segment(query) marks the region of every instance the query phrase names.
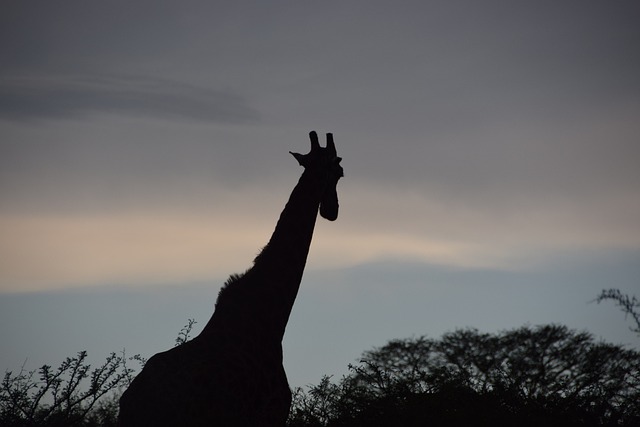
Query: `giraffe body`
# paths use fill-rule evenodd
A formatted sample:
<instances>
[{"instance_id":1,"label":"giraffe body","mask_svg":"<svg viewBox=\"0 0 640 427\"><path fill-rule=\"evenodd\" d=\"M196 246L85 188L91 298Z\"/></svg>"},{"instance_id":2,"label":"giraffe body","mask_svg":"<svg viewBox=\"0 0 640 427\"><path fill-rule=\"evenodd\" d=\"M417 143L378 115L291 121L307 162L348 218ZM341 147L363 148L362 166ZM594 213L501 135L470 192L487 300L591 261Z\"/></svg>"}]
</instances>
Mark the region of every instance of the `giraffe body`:
<instances>
[{"instance_id":1,"label":"giraffe body","mask_svg":"<svg viewBox=\"0 0 640 427\"><path fill-rule=\"evenodd\" d=\"M301 281L318 212L328 220L336 220L338 211L336 185L343 174L331 134L327 134L327 148L320 148L316 133L311 131L311 152L305 155L291 153L305 169L281 215L269 243L256 258L253 266L242 275L232 275L220 292L213 315L201 333L194 339L180 346L153 356L120 399L120 426L285 426L291 402L291 393L282 362L282 339Z\"/></svg>"}]
</instances>

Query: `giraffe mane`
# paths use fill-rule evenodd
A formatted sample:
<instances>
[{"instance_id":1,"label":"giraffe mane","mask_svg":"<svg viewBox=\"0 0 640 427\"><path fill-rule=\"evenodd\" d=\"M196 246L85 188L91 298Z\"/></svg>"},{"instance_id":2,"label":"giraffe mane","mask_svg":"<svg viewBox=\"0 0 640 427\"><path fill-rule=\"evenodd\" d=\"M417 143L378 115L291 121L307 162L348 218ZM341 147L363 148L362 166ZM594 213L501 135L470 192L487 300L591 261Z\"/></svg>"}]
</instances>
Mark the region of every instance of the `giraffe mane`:
<instances>
[{"instance_id":1,"label":"giraffe mane","mask_svg":"<svg viewBox=\"0 0 640 427\"><path fill-rule=\"evenodd\" d=\"M237 285L246 274L246 272L241 274L237 273L232 273L229 277L224 283L219 292L215 305L217 306L221 299L223 299L227 296L229 296L230 291L232 292L237 286Z\"/></svg>"}]
</instances>

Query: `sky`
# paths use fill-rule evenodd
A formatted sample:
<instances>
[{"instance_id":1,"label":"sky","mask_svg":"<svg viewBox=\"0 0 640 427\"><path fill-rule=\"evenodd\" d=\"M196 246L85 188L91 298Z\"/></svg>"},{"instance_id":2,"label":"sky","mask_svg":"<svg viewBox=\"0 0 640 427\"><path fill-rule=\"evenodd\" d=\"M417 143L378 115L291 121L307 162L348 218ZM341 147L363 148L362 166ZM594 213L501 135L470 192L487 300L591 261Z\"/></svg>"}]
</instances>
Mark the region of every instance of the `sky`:
<instances>
[{"instance_id":1,"label":"sky","mask_svg":"<svg viewBox=\"0 0 640 427\"><path fill-rule=\"evenodd\" d=\"M86 349L96 365L112 351L148 356L172 347L180 329L193 317L196 334L210 318L218 290L231 273L244 271L269 238L281 211L302 170L287 151L308 151L308 131L333 132L346 177L339 182L340 216L336 222L318 221L305 275L284 339L284 363L292 387L317 383L324 374L341 376L361 353L395 338L440 334L469 326L489 333L530 325L558 323L631 348L640 348L640 338L629 330L631 322L612 302L592 302L603 288L640 296L640 5L630 1L323 1L79 1L6 1L0 21L0 369L38 368Z\"/></svg>"}]
</instances>

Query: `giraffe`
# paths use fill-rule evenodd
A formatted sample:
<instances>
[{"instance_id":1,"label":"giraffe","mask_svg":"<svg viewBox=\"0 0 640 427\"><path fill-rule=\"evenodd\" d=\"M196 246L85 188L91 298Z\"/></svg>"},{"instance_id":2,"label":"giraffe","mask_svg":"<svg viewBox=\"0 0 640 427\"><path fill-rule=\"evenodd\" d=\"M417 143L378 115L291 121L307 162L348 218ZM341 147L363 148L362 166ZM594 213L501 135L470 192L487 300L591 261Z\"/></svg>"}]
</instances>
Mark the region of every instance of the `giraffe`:
<instances>
[{"instance_id":1,"label":"giraffe","mask_svg":"<svg viewBox=\"0 0 640 427\"><path fill-rule=\"evenodd\" d=\"M343 173L331 133L327 134L326 147L321 147L316 132L310 132L311 149L308 154L291 153L304 170L281 214L269 242L254 260L253 266L242 275L232 274L219 292L212 317L197 337L179 346L151 357L120 398L119 426L284 426L289 412L292 396L283 366L282 339L302 278L318 213L330 221L337 220L338 213L337 184Z\"/></svg>"}]
</instances>

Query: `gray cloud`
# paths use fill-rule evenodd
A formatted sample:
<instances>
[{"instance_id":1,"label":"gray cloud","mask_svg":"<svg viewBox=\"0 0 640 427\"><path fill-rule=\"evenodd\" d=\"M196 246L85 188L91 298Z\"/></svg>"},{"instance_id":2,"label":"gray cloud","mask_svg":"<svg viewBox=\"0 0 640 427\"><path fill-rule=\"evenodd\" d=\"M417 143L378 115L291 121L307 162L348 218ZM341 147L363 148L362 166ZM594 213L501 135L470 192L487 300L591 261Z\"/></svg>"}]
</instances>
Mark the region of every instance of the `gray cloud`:
<instances>
[{"instance_id":1,"label":"gray cloud","mask_svg":"<svg viewBox=\"0 0 640 427\"><path fill-rule=\"evenodd\" d=\"M191 2L116 2L60 2L35 11L21 5L20 13L2 15L0 47L11 55L0 74L22 76L0 86L11 96L0 102L0 112L5 118L70 117L102 113L158 117L188 118L202 121L247 123L256 114L238 93L247 94L260 114L260 126L199 126L192 123L139 121L134 124L108 117L35 130L14 121L15 141L26 141L12 146L14 161L4 160L5 189L27 197L31 188L57 187L81 200L86 194L134 198L157 191L163 201L170 193L185 194L185 188L205 191L210 181L228 187L241 183L270 182L287 150L301 150L307 130L334 131L346 167L345 185L366 183L379 188L407 188L428 198L440 198L455 209L484 210L500 214L524 205L546 206L568 199L585 208L602 203L596 196L618 194L621 199L637 196L638 125L640 56L639 6L630 3L538 2L534 3L474 2L417 2L402 8L387 2L368 2L366 9L356 4L250 5ZM231 88L222 92L206 88Z\"/></svg>"},{"instance_id":2,"label":"gray cloud","mask_svg":"<svg viewBox=\"0 0 640 427\"><path fill-rule=\"evenodd\" d=\"M183 17L189 10L181 5L172 6L170 2L141 0L134 2L116 0L107 2L89 2L74 0L62 0L57 2L38 3L14 2L6 4L0 17L0 49L3 61L2 68L14 71L29 69L50 70L61 72L79 69L104 68L114 63L123 63L130 57L144 58L154 54L166 54L180 42L189 28Z\"/></svg>"},{"instance_id":3,"label":"gray cloud","mask_svg":"<svg viewBox=\"0 0 640 427\"><path fill-rule=\"evenodd\" d=\"M124 75L99 75L92 74L76 76L36 76L4 77L0 79L0 117L7 119L39 119L83 117L98 113L185 119L212 122L229 122L233 123L252 121L257 118L257 113L241 96L228 92L214 90L160 78Z\"/></svg>"}]
</instances>

